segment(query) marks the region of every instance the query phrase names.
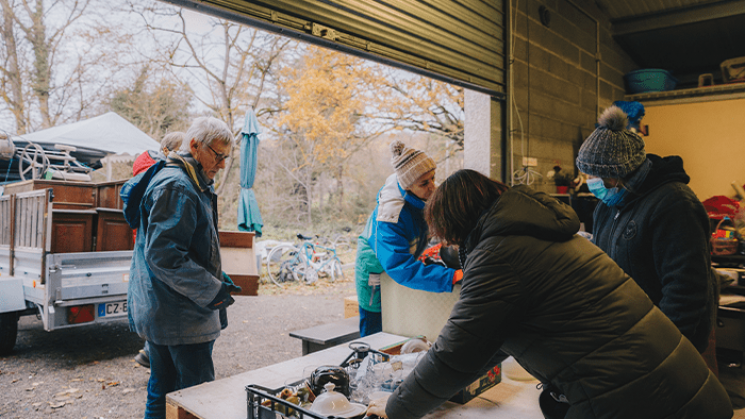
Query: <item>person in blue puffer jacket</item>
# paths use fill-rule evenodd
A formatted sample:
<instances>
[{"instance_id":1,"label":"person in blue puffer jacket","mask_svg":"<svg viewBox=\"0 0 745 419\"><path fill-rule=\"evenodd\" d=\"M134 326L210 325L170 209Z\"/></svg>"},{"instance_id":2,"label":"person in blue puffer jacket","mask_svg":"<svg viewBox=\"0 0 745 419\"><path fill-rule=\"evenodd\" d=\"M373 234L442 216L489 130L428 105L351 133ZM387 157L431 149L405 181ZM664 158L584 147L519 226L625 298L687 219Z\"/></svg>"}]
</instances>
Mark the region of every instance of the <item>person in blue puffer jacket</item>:
<instances>
[{"instance_id":1,"label":"person in blue puffer jacket","mask_svg":"<svg viewBox=\"0 0 745 419\"><path fill-rule=\"evenodd\" d=\"M360 314L360 333L362 337L382 331L382 322L380 292L380 275L384 272L399 284L414 289L432 292L452 292L453 287L462 277L462 271L435 264L427 265L417 260L427 246L429 238L428 228L423 216L423 209L426 201L435 190L435 162L423 151L407 147L401 141L394 141L390 146L392 154L391 162L396 172L389 176L377 195L377 205L367 221L363 233L359 236L355 269L355 278Z\"/></svg>"}]
</instances>

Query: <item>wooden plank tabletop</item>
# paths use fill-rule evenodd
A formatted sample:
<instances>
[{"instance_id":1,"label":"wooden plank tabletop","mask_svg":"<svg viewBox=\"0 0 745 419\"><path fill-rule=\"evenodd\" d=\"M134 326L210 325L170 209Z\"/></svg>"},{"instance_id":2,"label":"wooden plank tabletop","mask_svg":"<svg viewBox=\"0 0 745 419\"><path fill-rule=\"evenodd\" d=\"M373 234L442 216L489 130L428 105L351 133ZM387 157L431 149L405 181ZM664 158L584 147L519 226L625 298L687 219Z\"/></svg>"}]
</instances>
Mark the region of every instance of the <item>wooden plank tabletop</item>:
<instances>
[{"instance_id":1,"label":"wooden plank tabletop","mask_svg":"<svg viewBox=\"0 0 745 419\"><path fill-rule=\"evenodd\" d=\"M312 366L340 364L351 352L346 343L338 346L276 364L223 379L167 394L167 419L247 419L246 385L255 384L270 388L282 387L289 380L300 379L304 368ZM460 405L448 402L427 415L426 418L513 419L541 419L543 416L538 405L538 398L540 391L536 389L535 382L526 383L508 380L503 375L501 383L465 405ZM401 342L405 337L384 333L380 333L359 339L369 344L373 348L379 348Z\"/></svg>"}]
</instances>

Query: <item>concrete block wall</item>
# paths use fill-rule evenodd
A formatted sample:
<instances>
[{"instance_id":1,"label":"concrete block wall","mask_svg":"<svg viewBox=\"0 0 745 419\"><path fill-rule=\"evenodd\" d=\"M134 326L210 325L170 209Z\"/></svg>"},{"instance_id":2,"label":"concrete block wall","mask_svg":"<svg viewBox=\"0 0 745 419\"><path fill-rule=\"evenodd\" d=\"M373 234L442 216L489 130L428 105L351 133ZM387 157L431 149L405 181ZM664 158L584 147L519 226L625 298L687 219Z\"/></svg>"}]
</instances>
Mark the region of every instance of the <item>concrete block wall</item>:
<instances>
[{"instance_id":1,"label":"concrete block wall","mask_svg":"<svg viewBox=\"0 0 745 419\"><path fill-rule=\"evenodd\" d=\"M615 100L622 100L624 95L623 74L639 68L612 39L610 23L591 0L518 0L515 11L515 0L511 0L513 5L514 39L513 88L517 108L512 121L514 160L514 169L521 170L524 156L537 158L538 166L531 168L544 177L533 176L535 187L550 193L555 192L554 183L546 181L546 173L556 165L576 174L574 160L582 142L594 129L597 109L603 110ZM599 23L600 55L599 77L600 81L599 98L597 97L596 34L596 19ZM541 22L540 6L545 6L550 15L548 27Z\"/></svg>"}]
</instances>

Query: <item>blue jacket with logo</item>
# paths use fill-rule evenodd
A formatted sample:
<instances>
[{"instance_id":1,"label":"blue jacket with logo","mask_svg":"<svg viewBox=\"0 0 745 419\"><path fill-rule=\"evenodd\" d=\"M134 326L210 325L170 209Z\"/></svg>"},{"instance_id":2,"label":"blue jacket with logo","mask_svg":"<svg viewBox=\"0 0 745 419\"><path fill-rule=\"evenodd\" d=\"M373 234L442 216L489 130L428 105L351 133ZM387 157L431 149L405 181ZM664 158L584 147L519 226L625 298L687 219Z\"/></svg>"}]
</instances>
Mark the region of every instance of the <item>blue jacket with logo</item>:
<instances>
[{"instance_id":1,"label":"blue jacket with logo","mask_svg":"<svg viewBox=\"0 0 745 419\"><path fill-rule=\"evenodd\" d=\"M368 285L369 274L385 272L399 284L414 289L432 292L452 292L455 270L439 265L425 265L416 259L426 248L428 241L428 228L423 216L424 202L413 194L402 189L398 183L397 176L392 174L378 194L376 207L368 220L365 230L358 241L358 245L355 274L359 305L366 311L381 312L379 288Z\"/></svg>"},{"instance_id":2,"label":"blue jacket with logo","mask_svg":"<svg viewBox=\"0 0 745 419\"><path fill-rule=\"evenodd\" d=\"M221 325L218 312L206 307L215 298L221 286L221 265L217 224L216 196L210 180L203 175L190 155L181 155L182 158L169 159L169 164L153 177L140 203L141 216L130 273L128 308L131 326L141 337L153 343L167 346L200 343L214 340L220 335Z\"/></svg>"}]
</instances>

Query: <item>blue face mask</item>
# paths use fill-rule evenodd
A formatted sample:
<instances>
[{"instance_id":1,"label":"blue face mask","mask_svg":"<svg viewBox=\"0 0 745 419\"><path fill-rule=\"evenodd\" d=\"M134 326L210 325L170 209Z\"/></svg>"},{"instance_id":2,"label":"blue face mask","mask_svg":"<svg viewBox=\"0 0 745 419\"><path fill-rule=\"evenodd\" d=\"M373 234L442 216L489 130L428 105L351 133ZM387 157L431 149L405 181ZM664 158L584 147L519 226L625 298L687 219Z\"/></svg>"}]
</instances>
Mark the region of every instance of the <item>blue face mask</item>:
<instances>
[{"instance_id":1,"label":"blue face mask","mask_svg":"<svg viewBox=\"0 0 745 419\"><path fill-rule=\"evenodd\" d=\"M622 203L627 191L626 189L616 187L612 188L606 188L602 179L600 178L595 178L587 180L587 184L589 191L609 207L614 207L618 206Z\"/></svg>"}]
</instances>

